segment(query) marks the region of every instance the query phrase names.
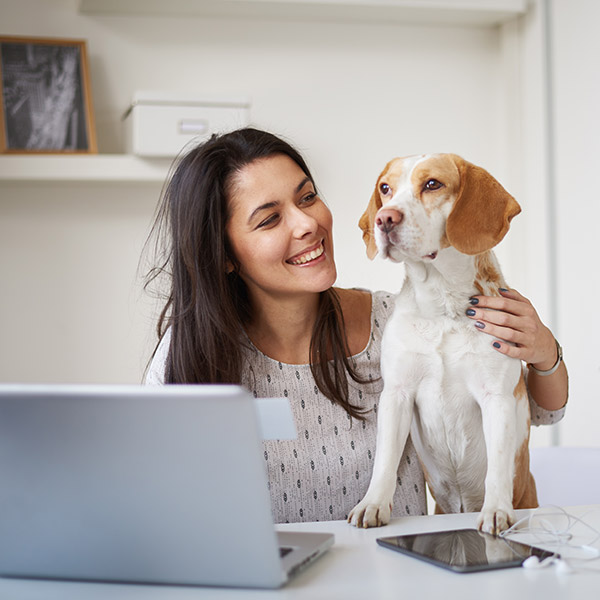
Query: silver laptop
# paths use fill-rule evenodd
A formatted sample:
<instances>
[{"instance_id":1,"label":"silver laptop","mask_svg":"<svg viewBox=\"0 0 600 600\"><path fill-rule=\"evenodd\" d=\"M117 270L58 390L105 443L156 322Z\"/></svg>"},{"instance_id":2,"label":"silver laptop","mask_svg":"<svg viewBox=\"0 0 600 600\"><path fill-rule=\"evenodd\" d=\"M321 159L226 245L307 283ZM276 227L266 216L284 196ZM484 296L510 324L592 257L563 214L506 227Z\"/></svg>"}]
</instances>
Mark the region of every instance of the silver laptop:
<instances>
[{"instance_id":1,"label":"silver laptop","mask_svg":"<svg viewBox=\"0 0 600 600\"><path fill-rule=\"evenodd\" d=\"M237 386L70 386L0 385L0 576L171 584L274 588L281 585L333 544L333 535L314 533L277 533L273 525L261 439L260 411L253 397ZM261 406L266 427L274 407Z\"/></svg>"}]
</instances>

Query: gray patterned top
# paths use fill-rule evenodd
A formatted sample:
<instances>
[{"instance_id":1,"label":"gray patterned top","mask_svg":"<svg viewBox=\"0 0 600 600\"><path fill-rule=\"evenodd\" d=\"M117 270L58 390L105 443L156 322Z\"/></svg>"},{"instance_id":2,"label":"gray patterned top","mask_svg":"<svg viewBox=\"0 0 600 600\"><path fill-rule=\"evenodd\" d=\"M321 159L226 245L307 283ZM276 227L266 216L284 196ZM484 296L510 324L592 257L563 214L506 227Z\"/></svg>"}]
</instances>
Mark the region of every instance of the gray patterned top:
<instances>
[{"instance_id":1,"label":"gray patterned top","mask_svg":"<svg viewBox=\"0 0 600 600\"><path fill-rule=\"evenodd\" d=\"M350 401L369 410L366 421L352 420L345 410L322 395L315 383L309 365L284 364L270 358L255 349L246 350L247 367L242 374L242 383L257 397L289 397L298 433L296 440L270 440L264 442L264 455L268 476L273 515L276 522L290 522L346 519L349 511L364 497L371 477L375 451L377 406L382 386L380 374L380 345L383 328L393 309L394 296L386 292L374 292L372 296L371 335L367 348L353 357L359 376L372 382L360 385L351 381ZM426 514L426 498L424 477L410 437L398 468L398 484L394 497L393 516ZM166 334L150 367L146 380L150 384L162 384L169 339ZM565 410L551 412L540 408L532 400L532 424L557 422Z\"/></svg>"},{"instance_id":2,"label":"gray patterned top","mask_svg":"<svg viewBox=\"0 0 600 600\"><path fill-rule=\"evenodd\" d=\"M367 348L353 357L358 375L371 383L360 385L350 380L350 402L369 410L364 421L353 420L344 409L327 398L318 390L309 366L283 364L268 357L257 350L247 352L248 370L244 374L243 383L258 397L289 397L298 433L297 440L265 441L264 446L274 518L278 522L289 522L346 519L350 510L364 497L370 480L374 461L376 433L376 412L382 384L380 373L380 345L383 327L393 308L393 296L382 291L372 294L371 335ZM424 477L412 443L409 439L398 472L398 484L394 499L394 515L426 514L426 499Z\"/></svg>"}]
</instances>

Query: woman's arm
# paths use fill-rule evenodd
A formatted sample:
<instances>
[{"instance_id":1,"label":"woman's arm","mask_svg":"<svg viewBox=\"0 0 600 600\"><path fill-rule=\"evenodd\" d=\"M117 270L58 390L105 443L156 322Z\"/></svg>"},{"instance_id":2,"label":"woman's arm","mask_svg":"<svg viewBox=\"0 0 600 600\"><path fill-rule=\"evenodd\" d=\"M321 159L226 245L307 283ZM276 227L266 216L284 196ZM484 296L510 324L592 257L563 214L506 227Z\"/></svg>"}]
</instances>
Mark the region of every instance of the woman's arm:
<instances>
[{"instance_id":1,"label":"woman's arm","mask_svg":"<svg viewBox=\"0 0 600 600\"><path fill-rule=\"evenodd\" d=\"M545 375L537 373L531 366L540 371L548 371L554 367L558 359L558 347L552 332L543 324L531 302L515 290L500 290L501 297L475 296L470 300L471 305L467 311L467 316L474 319L477 329L494 337L493 346L499 352L526 362L529 366L527 380L529 392L539 406L547 410L556 410L565 406L568 396L568 376L566 367L562 359L554 373Z\"/></svg>"}]
</instances>

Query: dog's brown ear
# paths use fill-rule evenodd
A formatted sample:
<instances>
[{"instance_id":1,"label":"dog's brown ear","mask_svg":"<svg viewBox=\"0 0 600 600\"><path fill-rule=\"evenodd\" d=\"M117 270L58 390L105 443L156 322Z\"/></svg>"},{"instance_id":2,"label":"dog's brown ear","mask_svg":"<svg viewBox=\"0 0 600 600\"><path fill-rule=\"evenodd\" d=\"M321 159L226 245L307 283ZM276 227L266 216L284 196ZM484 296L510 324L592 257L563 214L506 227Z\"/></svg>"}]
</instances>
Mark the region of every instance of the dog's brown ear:
<instances>
[{"instance_id":1,"label":"dog's brown ear","mask_svg":"<svg viewBox=\"0 0 600 600\"><path fill-rule=\"evenodd\" d=\"M491 249L501 241L508 231L510 222L521 210L519 204L502 186L498 181L482 168L474 165L457 156L453 156L460 175L460 187L457 199L446 223L446 235L451 245L464 254L475 255Z\"/></svg>"},{"instance_id":2,"label":"dog's brown ear","mask_svg":"<svg viewBox=\"0 0 600 600\"><path fill-rule=\"evenodd\" d=\"M359 226L363 232L363 240L366 246L367 257L372 260L377 255L378 251L375 240L374 233L375 218L378 211L382 205L377 188L376 186L368 205L365 211L362 215L359 221Z\"/></svg>"}]
</instances>

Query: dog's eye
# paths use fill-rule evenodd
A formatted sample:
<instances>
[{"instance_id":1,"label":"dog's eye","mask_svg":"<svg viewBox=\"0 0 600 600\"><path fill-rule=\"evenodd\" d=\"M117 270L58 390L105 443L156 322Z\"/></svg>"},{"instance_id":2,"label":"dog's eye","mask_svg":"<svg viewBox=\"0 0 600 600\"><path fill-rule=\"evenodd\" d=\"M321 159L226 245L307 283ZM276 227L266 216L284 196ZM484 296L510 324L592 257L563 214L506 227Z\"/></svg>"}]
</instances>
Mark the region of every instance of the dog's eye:
<instances>
[{"instance_id":1,"label":"dog's eye","mask_svg":"<svg viewBox=\"0 0 600 600\"><path fill-rule=\"evenodd\" d=\"M380 191L383 195L387 195L390 191L390 186L386 183L381 183L379 187Z\"/></svg>"},{"instance_id":2,"label":"dog's eye","mask_svg":"<svg viewBox=\"0 0 600 600\"><path fill-rule=\"evenodd\" d=\"M435 179L429 179L425 184L424 189L431 191L434 191L439 189L443 187L443 184L439 181Z\"/></svg>"}]
</instances>

